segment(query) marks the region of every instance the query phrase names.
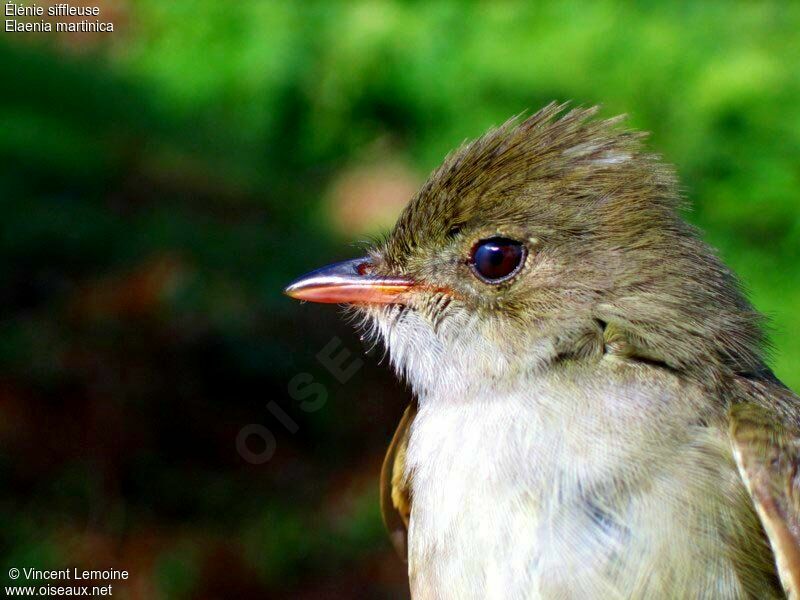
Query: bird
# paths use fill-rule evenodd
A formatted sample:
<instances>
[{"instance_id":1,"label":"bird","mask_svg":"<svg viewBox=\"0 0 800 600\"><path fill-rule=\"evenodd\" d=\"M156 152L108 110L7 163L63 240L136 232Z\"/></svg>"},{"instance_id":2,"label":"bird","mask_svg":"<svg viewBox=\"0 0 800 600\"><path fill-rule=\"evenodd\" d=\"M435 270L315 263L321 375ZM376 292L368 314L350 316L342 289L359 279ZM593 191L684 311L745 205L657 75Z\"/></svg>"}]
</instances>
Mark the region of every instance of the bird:
<instances>
[{"instance_id":1,"label":"bird","mask_svg":"<svg viewBox=\"0 0 800 600\"><path fill-rule=\"evenodd\" d=\"M798 598L800 585L800 399L766 366L770 351L763 318L746 297L737 278L684 216L687 204L673 167L645 147L645 134L627 128L624 117L600 118L597 108L555 102L528 116L517 116L450 153L401 212L393 229L361 257L324 267L297 279L284 292L295 299L345 305L368 334L385 345L392 368L413 393L386 455L381 476L381 509L391 540L406 562L413 599Z\"/></svg>"}]
</instances>

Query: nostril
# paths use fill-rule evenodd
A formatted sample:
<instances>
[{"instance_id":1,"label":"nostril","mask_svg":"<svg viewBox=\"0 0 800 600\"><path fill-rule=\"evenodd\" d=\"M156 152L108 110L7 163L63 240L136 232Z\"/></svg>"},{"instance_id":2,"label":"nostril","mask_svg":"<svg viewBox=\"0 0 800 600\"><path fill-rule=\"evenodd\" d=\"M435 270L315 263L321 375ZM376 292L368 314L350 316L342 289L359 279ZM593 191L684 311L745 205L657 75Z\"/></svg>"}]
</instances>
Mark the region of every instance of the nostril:
<instances>
[{"instance_id":1,"label":"nostril","mask_svg":"<svg viewBox=\"0 0 800 600\"><path fill-rule=\"evenodd\" d=\"M362 276L369 275L372 271L373 265L368 262L364 262L357 265L356 270L358 274Z\"/></svg>"}]
</instances>

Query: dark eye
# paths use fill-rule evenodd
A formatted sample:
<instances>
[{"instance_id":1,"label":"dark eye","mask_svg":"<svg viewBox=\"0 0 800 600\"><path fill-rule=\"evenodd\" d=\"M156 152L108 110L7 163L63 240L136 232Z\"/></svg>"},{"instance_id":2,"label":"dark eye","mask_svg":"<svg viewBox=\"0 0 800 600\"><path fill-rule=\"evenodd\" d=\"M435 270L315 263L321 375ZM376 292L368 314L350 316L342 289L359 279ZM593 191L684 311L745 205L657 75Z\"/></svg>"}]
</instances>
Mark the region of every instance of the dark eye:
<instances>
[{"instance_id":1,"label":"dark eye","mask_svg":"<svg viewBox=\"0 0 800 600\"><path fill-rule=\"evenodd\" d=\"M522 265L526 256L526 249L520 242L506 238L496 237L477 242L473 247L470 259L471 266L480 279L489 283L499 283L511 277L518 272Z\"/></svg>"}]
</instances>

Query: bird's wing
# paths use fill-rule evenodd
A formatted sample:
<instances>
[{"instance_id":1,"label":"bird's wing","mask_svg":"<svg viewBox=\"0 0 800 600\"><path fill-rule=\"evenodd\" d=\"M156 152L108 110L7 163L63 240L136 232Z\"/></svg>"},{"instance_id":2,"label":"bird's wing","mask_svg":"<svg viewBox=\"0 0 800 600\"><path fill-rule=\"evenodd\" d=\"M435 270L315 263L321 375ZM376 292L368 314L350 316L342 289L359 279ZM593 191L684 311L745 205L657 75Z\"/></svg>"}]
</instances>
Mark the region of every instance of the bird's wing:
<instances>
[{"instance_id":1,"label":"bird's wing","mask_svg":"<svg viewBox=\"0 0 800 600\"><path fill-rule=\"evenodd\" d=\"M417 411L415 400L406 409L390 444L383 463L380 482L381 490L381 510L384 522L393 545L402 559L407 561L407 533L411 507L410 482L406 476L405 471L406 452L411 426Z\"/></svg>"},{"instance_id":2,"label":"bird's wing","mask_svg":"<svg viewBox=\"0 0 800 600\"><path fill-rule=\"evenodd\" d=\"M800 410L800 398L776 381L743 382L746 393L741 401L732 407L729 413L731 442L739 471L751 496L772 548L781 581L790 598L800 598L800 430L796 416Z\"/></svg>"}]
</instances>

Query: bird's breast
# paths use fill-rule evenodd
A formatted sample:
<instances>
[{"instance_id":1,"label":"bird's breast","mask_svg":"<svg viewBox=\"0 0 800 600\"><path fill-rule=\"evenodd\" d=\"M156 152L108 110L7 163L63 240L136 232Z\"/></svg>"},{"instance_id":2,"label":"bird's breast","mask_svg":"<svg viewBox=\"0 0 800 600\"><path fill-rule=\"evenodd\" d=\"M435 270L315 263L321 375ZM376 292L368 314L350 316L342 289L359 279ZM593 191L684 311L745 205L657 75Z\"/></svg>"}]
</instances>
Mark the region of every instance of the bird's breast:
<instances>
[{"instance_id":1,"label":"bird's breast","mask_svg":"<svg viewBox=\"0 0 800 600\"><path fill-rule=\"evenodd\" d=\"M411 479L413 504L409 534L409 570L415 598L492 598L631 597L630 590L638 585L643 593L663 591L652 573L669 572L675 585L682 586L678 571L697 585L732 591L719 597L736 597L733 567L725 562L724 531L706 526L719 513L730 514L729 498L740 489L720 431L694 425L700 403L696 391L669 379L639 383L596 373L579 373L565 381L562 374L545 375L516 389L471 399L422 398L409 440L407 469Z\"/></svg>"}]
</instances>

